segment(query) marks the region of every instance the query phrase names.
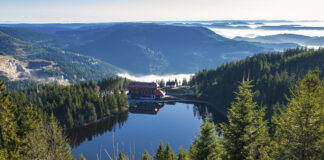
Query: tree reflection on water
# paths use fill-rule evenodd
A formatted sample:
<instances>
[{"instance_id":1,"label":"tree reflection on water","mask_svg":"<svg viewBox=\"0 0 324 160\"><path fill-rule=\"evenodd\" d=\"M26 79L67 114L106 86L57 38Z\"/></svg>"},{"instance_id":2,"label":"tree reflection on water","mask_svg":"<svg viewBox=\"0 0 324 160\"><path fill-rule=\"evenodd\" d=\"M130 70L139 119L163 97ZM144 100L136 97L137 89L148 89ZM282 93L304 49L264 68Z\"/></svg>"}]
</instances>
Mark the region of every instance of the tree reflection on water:
<instances>
[{"instance_id":1,"label":"tree reflection on water","mask_svg":"<svg viewBox=\"0 0 324 160\"><path fill-rule=\"evenodd\" d=\"M80 126L66 131L66 134L68 138L70 146L73 148L78 147L82 142L86 140L91 141L93 137L99 136L103 134L108 131L111 132L116 130L116 127L120 128L124 125L128 118L128 112L124 112L117 115L110 117L104 119L97 122L94 122L84 126Z\"/></svg>"},{"instance_id":2,"label":"tree reflection on water","mask_svg":"<svg viewBox=\"0 0 324 160\"><path fill-rule=\"evenodd\" d=\"M129 117L129 113L136 114L144 114L157 115L159 110L163 109L164 103L139 103L130 107L129 112L125 112L116 115L111 117L106 118L96 122L90 123L86 125L77 127L66 131L66 134L69 140L69 143L72 148L76 148L77 147L86 140L91 141L93 137L99 136L107 132L114 132L119 129L125 124ZM226 117L219 113L210 109L212 108L204 104L196 104L192 107L194 117L200 119L204 119L208 115L215 123L218 123L226 121ZM166 103L169 105L176 105L176 103ZM188 109L190 104L191 106L192 103L188 103Z\"/></svg>"}]
</instances>

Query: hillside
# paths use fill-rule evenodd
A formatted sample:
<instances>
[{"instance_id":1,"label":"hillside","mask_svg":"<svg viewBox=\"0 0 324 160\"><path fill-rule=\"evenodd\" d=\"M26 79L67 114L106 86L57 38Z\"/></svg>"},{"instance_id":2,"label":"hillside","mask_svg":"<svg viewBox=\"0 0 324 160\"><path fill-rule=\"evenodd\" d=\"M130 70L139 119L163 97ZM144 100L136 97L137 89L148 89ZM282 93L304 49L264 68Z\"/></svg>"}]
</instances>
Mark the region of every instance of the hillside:
<instances>
[{"instance_id":1,"label":"hillside","mask_svg":"<svg viewBox=\"0 0 324 160\"><path fill-rule=\"evenodd\" d=\"M31 29L24 29L25 33L20 33L24 28L10 28L2 27L0 30L12 36L19 36L22 40L29 41L44 46L50 46L60 48L64 50L75 52L94 57L124 69L132 73L140 74L189 73L196 72L201 69L216 67L225 62L244 58L248 55L252 55L256 53L274 51L270 46L264 47L247 42L242 42L225 38L208 29L201 27L185 26L163 25L148 23L121 23L119 24L107 24L82 26L76 29L67 29L64 31L58 31L54 33L35 33L39 31L26 31ZM28 36L23 35L28 32Z\"/></svg>"},{"instance_id":2,"label":"hillside","mask_svg":"<svg viewBox=\"0 0 324 160\"><path fill-rule=\"evenodd\" d=\"M92 56L118 66L122 67L127 70L134 73L152 73L156 74L169 73L190 73L198 71L199 69L215 67L225 61L237 59L263 51L266 49L244 42L239 42L228 39L216 34L208 29L201 27L190 27L150 24L129 24L119 24L104 28L83 30L76 30L58 33L66 36L68 35L76 37L81 41L86 43L69 47L68 50L76 52L80 52L86 55Z\"/></svg>"},{"instance_id":3,"label":"hillside","mask_svg":"<svg viewBox=\"0 0 324 160\"><path fill-rule=\"evenodd\" d=\"M7 85L10 88L22 88L31 84L35 84L36 82L55 83L65 84L74 83L85 80L98 79L112 75L118 72L122 72L122 70L114 66L91 57L84 56L82 55L64 51L53 47L41 47L37 45L17 39L2 32L0 32L0 59L1 63L0 68L0 75L2 80L8 81Z\"/></svg>"},{"instance_id":4,"label":"hillside","mask_svg":"<svg viewBox=\"0 0 324 160\"><path fill-rule=\"evenodd\" d=\"M197 73L190 82L196 88L197 98L209 101L216 105L217 109L225 113L233 100L235 91L239 82L242 81L243 77L253 80L255 94L255 98L258 102L260 104L268 106L268 117L272 112L272 108L281 104L286 104L287 101L284 95L288 95L290 94L289 90L293 88L297 80L305 75L310 70L314 70L317 66L323 71L324 69L324 49L316 50L293 49L285 51L284 53L260 54L256 55L237 62L233 62L222 65L216 69L204 70ZM323 73L319 75L323 77Z\"/></svg>"}]
</instances>

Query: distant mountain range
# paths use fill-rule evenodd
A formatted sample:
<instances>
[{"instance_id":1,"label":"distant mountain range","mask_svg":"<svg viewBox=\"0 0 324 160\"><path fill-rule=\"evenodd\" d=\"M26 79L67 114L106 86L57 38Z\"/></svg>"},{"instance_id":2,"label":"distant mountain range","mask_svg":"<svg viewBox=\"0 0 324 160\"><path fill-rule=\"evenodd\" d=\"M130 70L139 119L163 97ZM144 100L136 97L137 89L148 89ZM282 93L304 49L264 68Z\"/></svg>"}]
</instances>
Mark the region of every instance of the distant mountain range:
<instances>
[{"instance_id":1,"label":"distant mountain range","mask_svg":"<svg viewBox=\"0 0 324 160\"><path fill-rule=\"evenodd\" d=\"M300 35L292 34L279 34L275 35L265 36L260 36L253 38L241 37L237 37L233 39L238 40L252 42L268 43L275 44L292 43L301 45L306 46L324 46L324 37L312 37Z\"/></svg>"},{"instance_id":2,"label":"distant mountain range","mask_svg":"<svg viewBox=\"0 0 324 160\"><path fill-rule=\"evenodd\" d=\"M50 46L85 55L94 57L124 69L132 73L139 74L154 74L177 73L193 73L205 68L216 67L221 64L228 61L237 60L256 53L273 51L275 49L247 42L242 42L226 38L216 34L212 31L203 27L193 27L139 23L121 23L123 24L105 25L95 25L83 26L77 29L68 29L65 31L58 31L54 33L49 33L41 32L24 28L11 28L1 27L0 31L23 40L36 44L44 46Z\"/></svg>"},{"instance_id":3,"label":"distant mountain range","mask_svg":"<svg viewBox=\"0 0 324 160\"><path fill-rule=\"evenodd\" d=\"M32 57L38 59L43 59L54 62L58 65L63 62L67 65L74 65L74 68L88 68L93 69L94 66L99 67L91 73L97 73L101 72L105 74L126 71L135 74L160 74L183 73L193 73L202 69L215 68L221 64L231 61L239 60L257 53L264 53L284 50L288 48L295 48L301 45L322 45L323 37L310 37L298 35L292 35L286 34L253 38L237 37L233 39L226 38L204 27L207 24L199 23L192 23L188 25L181 23L172 23L163 22L159 23L115 23L65 24L16 24L0 25L0 32L25 44L46 50L46 52L38 52ZM98 61L97 65L77 65L73 64L76 56L82 57L88 60L92 59ZM72 81L78 81L81 77L94 78L94 76L85 76L81 74L75 78L69 74L65 75ZM225 21L226 25L234 25L250 24L251 22L244 23L240 21L235 21L231 22ZM67 57L63 61L56 59L49 59L53 55L58 55ZM213 25L221 25L221 23L216 22L212 22ZM3 42L0 47L9 47ZM31 53L25 51L29 58ZM64 73L59 73L55 72L56 76ZM17 47L12 50L17 51ZM82 64L83 61L76 64Z\"/></svg>"}]
</instances>

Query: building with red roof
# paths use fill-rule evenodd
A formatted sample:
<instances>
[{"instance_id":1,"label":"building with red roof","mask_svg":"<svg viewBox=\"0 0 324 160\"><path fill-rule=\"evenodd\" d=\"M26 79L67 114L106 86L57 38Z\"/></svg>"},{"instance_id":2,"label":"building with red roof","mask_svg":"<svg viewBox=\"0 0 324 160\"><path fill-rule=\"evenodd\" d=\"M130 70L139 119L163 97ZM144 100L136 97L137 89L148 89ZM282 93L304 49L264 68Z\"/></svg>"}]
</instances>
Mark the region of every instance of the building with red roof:
<instances>
[{"instance_id":1,"label":"building with red roof","mask_svg":"<svg viewBox=\"0 0 324 160\"><path fill-rule=\"evenodd\" d=\"M132 99L139 98L150 98L154 99L161 98L165 95L163 91L159 89L159 87L157 83L153 82L131 82L128 87L128 94Z\"/></svg>"}]
</instances>

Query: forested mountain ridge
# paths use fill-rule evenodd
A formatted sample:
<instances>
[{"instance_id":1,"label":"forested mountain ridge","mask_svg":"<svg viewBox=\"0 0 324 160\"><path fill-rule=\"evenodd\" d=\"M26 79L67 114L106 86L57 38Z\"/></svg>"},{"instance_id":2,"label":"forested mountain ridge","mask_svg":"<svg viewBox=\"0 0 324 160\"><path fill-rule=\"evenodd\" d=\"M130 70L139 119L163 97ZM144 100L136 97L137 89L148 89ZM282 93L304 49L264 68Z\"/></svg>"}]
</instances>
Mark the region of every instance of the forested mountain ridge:
<instances>
[{"instance_id":1,"label":"forested mountain ridge","mask_svg":"<svg viewBox=\"0 0 324 160\"><path fill-rule=\"evenodd\" d=\"M105 60L115 65L120 66L131 72L138 73L152 73L156 74L169 73L191 73L203 68L207 68L214 67L228 59L238 59L242 57L266 50L266 49L252 45L248 43L231 40L216 34L210 30L202 27L191 27L175 26L151 24L118 24L107 28L103 28L95 30L91 29L86 31L82 31L82 34L73 31L59 32L59 34L70 35L76 36L80 35L80 38L87 37L94 40L79 46L70 47L71 50L81 52L86 55L90 55L100 59ZM131 59L131 61L124 62L125 57ZM113 58L111 62L108 59Z\"/></svg>"},{"instance_id":2,"label":"forested mountain ridge","mask_svg":"<svg viewBox=\"0 0 324 160\"><path fill-rule=\"evenodd\" d=\"M256 93L255 98L259 104L265 105L269 108L267 110L268 116L272 114L272 109L275 104L286 104L287 102L285 95L290 95L290 89L292 89L299 78L304 76L309 70L312 70L318 67L322 70L324 69L324 49L314 50L300 49L290 49L282 53L258 54L240 61L224 64L217 68L217 69L203 70L197 73L191 80L191 85L195 86L197 95L197 98L209 101L215 104L216 108L226 114L227 108L233 100L233 93L236 89L239 81L247 77L254 81L251 83L255 85L254 89ZM321 73L319 77L323 77L324 73Z\"/></svg>"},{"instance_id":3,"label":"forested mountain ridge","mask_svg":"<svg viewBox=\"0 0 324 160\"><path fill-rule=\"evenodd\" d=\"M94 57L124 69L130 72L140 74L146 74L150 73L154 74L173 73L192 73L204 68L208 68L215 67L222 63L232 60L237 60L256 53L274 51L268 46L255 45L249 42L241 42L223 37L206 28L202 27L165 25L150 23L119 23L121 24L101 25L97 25L72 29L62 30L55 33L40 33L22 28L12 28L0 27L0 31L10 35L19 37L24 40L44 46L51 46L63 49L63 50L75 52ZM124 60L131 59L131 61Z\"/></svg>"},{"instance_id":4,"label":"forested mountain ridge","mask_svg":"<svg viewBox=\"0 0 324 160\"><path fill-rule=\"evenodd\" d=\"M119 72L123 72L124 71L112 65L94 58L85 56L82 55L64 51L57 48L44 46L39 46L29 42L24 41L8 35L0 31L0 57L1 63L0 67L1 75L1 79L7 82L6 84L9 89L18 88L23 88L41 82L52 82L57 81L62 84L67 83L74 83L92 79L97 80L101 78L111 76Z\"/></svg>"}]
</instances>

